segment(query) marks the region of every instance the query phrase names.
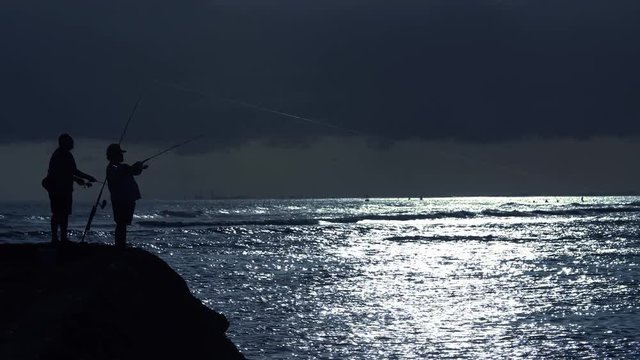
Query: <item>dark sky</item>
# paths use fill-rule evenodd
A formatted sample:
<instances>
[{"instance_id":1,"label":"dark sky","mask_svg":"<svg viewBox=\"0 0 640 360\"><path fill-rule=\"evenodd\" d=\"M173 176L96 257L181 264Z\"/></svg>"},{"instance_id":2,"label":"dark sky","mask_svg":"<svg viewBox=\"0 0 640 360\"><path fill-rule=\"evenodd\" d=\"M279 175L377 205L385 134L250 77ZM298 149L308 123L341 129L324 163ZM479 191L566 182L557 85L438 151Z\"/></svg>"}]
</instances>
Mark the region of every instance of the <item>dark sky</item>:
<instances>
[{"instance_id":1,"label":"dark sky","mask_svg":"<svg viewBox=\"0 0 640 360\"><path fill-rule=\"evenodd\" d=\"M0 144L52 142L60 132L70 132L76 139L115 142L139 93L144 98L124 143L158 148L194 135L205 134L207 139L188 149L192 155L242 151L259 142L272 149L310 151L332 137L354 144L361 140L368 144L372 157L403 142L442 143L507 150L531 140L543 148L545 141L575 141L602 146L600 139L612 139L617 145L635 143L640 134L640 3L636 0L512 0L435 0L403 1L303 0L123 1L57 1L5 0L0 5L1 132ZM311 119L321 124L286 117L233 103L230 99ZM491 192L487 189L513 183L498 181L488 188L462 184L450 192ZM409 186L392 182L371 191L386 194ZM503 169L508 160L485 158L481 162ZM403 154L403 161L420 161L424 153ZM530 191L555 191L535 186ZM627 177L627 188L638 179ZM604 153L615 155L614 150L599 148ZM252 193L250 186L235 192ZM326 193L347 193L347 188ZM615 159L622 168L632 166ZM478 153L472 149L464 158ZM544 175L556 176L558 169Z\"/></svg>"}]
</instances>

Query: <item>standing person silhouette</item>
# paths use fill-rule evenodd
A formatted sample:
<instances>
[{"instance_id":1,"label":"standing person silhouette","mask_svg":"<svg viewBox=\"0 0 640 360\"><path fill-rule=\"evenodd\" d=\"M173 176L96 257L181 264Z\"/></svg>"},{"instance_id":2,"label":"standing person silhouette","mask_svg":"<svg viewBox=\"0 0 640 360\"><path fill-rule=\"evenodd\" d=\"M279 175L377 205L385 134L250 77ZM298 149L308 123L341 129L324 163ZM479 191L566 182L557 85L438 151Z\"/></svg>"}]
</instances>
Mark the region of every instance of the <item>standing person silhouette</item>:
<instances>
[{"instance_id":1,"label":"standing person silhouette","mask_svg":"<svg viewBox=\"0 0 640 360\"><path fill-rule=\"evenodd\" d=\"M133 176L141 175L143 169L148 168L141 162L137 162L132 165L124 164L123 151L119 144L110 144L107 149L107 158L109 161L107 168L107 182L110 193L113 212L113 217L116 224L115 235L115 246L122 248L126 247L126 241L127 225L131 224L135 208L135 202L141 198L139 188Z\"/></svg>"},{"instance_id":2,"label":"standing person silhouette","mask_svg":"<svg viewBox=\"0 0 640 360\"><path fill-rule=\"evenodd\" d=\"M58 141L59 147L55 150L50 159L47 177L44 179L42 184L48 192L49 196L52 215L51 220L52 243L57 244L59 239L63 242L68 242L68 220L69 216L72 212L72 203L73 181L84 186L86 180L93 183L97 180L92 176L84 173L77 169L74 157L70 152L74 147L74 142L71 136L65 133L59 136ZM58 227L60 230L60 237L58 237Z\"/></svg>"}]
</instances>

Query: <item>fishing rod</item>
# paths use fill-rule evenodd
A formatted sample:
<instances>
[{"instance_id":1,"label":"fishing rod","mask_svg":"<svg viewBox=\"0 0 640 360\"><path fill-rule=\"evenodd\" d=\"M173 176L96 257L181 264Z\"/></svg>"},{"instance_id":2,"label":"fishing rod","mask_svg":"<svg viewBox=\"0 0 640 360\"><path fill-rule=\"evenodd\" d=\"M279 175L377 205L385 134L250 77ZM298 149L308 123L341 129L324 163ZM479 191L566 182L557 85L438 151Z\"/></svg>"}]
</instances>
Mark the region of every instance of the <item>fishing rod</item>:
<instances>
[{"instance_id":1,"label":"fishing rod","mask_svg":"<svg viewBox=\"0 0 640 360\"><path fill-rule=\"evenodd\" d=\"M196 140L205 137L202 135L198 135L200 136L197 136L187 140L174 145L151 156L141 161L143 164L148 161L164 154L179 147L183 146Z\"/></svg>"},{"instance_id":2,"label":"fishing rod","mask_svg":"<svg viewBox=\"0 0 640 360\"><path fill-rule=\"evenodd\" d=\"M106 205L106 200L103 200L102 203L100 202L107 180L105 174L105 179L102 183L101 188L95 203L93 206L89 216L89 218L81 238L81 243L84 243L86 236L90 229L91 225L96 213L98 205L102 210ZM118 141L118 145L120 145L128 129L129 125L132 120L140 102L143 96L140 94L131 112L123 130Z\"/></svg>"}]
</instances>

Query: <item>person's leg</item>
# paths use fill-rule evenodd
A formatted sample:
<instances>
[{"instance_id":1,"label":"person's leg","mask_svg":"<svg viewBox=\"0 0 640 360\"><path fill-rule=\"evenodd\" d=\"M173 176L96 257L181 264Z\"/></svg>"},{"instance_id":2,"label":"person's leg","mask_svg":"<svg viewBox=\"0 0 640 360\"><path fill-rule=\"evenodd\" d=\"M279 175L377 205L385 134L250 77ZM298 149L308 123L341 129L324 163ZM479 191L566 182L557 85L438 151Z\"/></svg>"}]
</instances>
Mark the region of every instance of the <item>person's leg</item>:
<instances>
[{"instance_id":1,"label":"person's leg","mask_svg":"<svg viewBox=\"0 0 640 360\"><path fill-rule=\"evenodd\" d=\"M127 239L127 226L132 224L133 216L135 208L135 201L131 201L126 207L126 220L124 228L124 243L126 243Z\"/></svg>"},{"instance_id":2,"label":"person's leg","mask_svg":"<svg viewBox=\"0 0 640 360\"><path fill-rule=\"evenodd\" d=\"M126 245L126 217L122 215L126 213L122 202L117 202L112 200L112 204L113 214L114 220L116 224L115 233L115 246L123 249Z\"/></svg>"},{"instance_id":3,"label":"person's leg","mask_svg":"<svg viewBox=\"0 0 640 360\"><path fill-rule=\"evenodd\" d=\"M51 242L53 243L57 243L58 241L58 232L57 234L58 228L58 217L56 214L52 214L51 219Z\"/></svg>"},{"instance_id":4,"label":"person's leg","mask_svg":"<svg viewBox=\"0 0 640 360\"><path fill-rule=\"evenodd\" d=\"M51 243L57 243L59 239L58 236L58 223L59 225L58 216L58 211L57 207L58 203L54 193L50 191L48 191L50 202L50 207L52 215L50 223L51 223Z\"/></svg>"},{"instance_id":5,"label":"person's leg","mask_svg":"<svg viewBox=\"0 0 640 360\"><path fill-rule=\"evenodd\" d=\"M126 223L121 222L116 224L115 237L115 246L121 248L122 248L126 247L126 233L127 227Z\"/></svg>"},{"instance_id":6,"label":"person's leg","mask_svg":"<svg viewBox=\"0 0 640 360\"><path fill-rule=\"evenodd\" d=\"M64 214L59 216L60 234L60 238L62 242L66 242L69 241L67 231L68 233L68 222L69 216L68 214Z\"/></svg>"},{"instance_id":7,"label":"person's leg","mask_svg":"<svg viewBox=\"0 0 640 360\"><path fill-rule=\"evenodd\" d=\"M115 246L122 248L126 247L127 226L131 224L135 207L135 202L113 202L112 200L112 204L114 215L114 219L116 223L115 238Z\"/></svg>"},{"instance_id":8,"label":"person's leg","mask_svg":"<svg viewBox=\"0 0 640 360\"><path fill-rule=\"evenodd\" d=\"M61 209L64 210L59 213L60 233L60 237L61 241L65 242L69 242L68 233L68 225L69 217L72 212L72 192L66 192L61 195Z\"/></svg>"}]
</instances>

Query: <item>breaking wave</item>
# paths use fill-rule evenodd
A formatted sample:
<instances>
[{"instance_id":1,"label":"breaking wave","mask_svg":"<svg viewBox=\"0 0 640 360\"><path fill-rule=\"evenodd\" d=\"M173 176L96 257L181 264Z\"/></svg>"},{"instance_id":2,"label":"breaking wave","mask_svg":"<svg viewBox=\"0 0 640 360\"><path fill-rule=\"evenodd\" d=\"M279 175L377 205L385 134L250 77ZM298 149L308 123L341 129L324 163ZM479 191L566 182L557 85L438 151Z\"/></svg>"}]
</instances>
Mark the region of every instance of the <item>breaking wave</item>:
<instances>
[{"instance_id":1,"label":"breaking wave","mask_svg":"<svg viewBox=\"0 0 640 360\"><path fill-rule=\"evenodd\" d=\"M474 236L470 235L462 236L446 236L440 235L432 236L414 235L409 236L395 236L387 237L383 240L398 242L432 241L492 241L499 240L499 238L495 236L491 235L483 236Z\"/></svg>"},{"instance_id":2,"label":"breaking wave","mask_svg":"<svg viewBox=\"0 0 640 360\"><path fill-rule=\"evenodd\" d=\"M622 213L631 213L640 212L640 206L624 206L620 207L601 207L579 208L564 209L544 210L536 210L524 211L512 210L508 211L489 209L481 211L481 214L485 216L500 217L527 217L550 216L593 216L605 214Z\"/></svg>"},{"instance_id":3,"label":"breaking wave","mask_svg":"<svg viewBox=\"0 0 640 360\"><path fill-rule=\"evenodd\" d=\"M465 219L481 217L524 217L571 216L596 216L605 214L626 213L640 213L640 206L627 206L622 206L578 208L538 210L509 210L487 209L476 212L466 211L439 212L420 214L366 214L354 216L327 218L263 219L248 219L224 220L220 219L185 221L155 220L136 221L136 224L143 227L168 228L175 227L179 228L202 227L249 226L308 226L319 225L352 224L367 221L404 221L446 219ZM172 210L172 217L181 218L192 218L197 219L198 214L187 212L176 212L176 215Z\"/></svg>"},{"instance_id":4,"label":"breaking wave","mask_svg":"<svg viewBox=\"0 0 640 360\"><path fill-rule=\"evenodd\" d=\"M311 219L288 219L284 220L273 219L269 220L256 220L220 221L194 221L190 222L180 221L140 221L136 222L137 225L145 227L158 227L162 228L175 227L211 227L234 226L267 226L269 225L278 226L299 225L297 226L310 225L317 225L320 221Z\"/></svg>"},{"instance_id":5,"label":"breaking wave","mask_svg":"<svg viewBox=\"0 0 640 360\"><path fill-rule=\"evenodd\" d=\"M191 211L171 210L162 210L157 214L163 217L167 217L188 218L197 218L203 215L203 211Z\"/></svg>"}]
</instances>

